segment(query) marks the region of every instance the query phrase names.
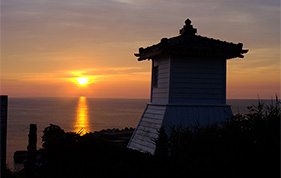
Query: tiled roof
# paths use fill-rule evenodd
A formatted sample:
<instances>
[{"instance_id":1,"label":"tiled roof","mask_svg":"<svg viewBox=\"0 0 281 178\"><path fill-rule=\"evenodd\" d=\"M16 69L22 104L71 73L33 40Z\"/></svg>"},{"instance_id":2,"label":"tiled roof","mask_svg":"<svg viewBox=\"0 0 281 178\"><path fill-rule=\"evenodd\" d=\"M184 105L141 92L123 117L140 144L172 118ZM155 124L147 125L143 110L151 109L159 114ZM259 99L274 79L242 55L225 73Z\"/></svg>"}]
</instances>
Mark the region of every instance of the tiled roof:
<instances>
[{"instance_id":1,"label":"tiled roof","mask_svg":"<svg viewBox=\"0 0 281 178\"><path fill-rule=\"evenodd\" d=\"M249 52L246 50L242 49L243 45L242 43L235 44L233 43L218 40L197 35L196 34L197 30L191 25L191 22L188 18L185 22L185 26L180 30L180 35L169 39L165 38L161 39L161 42L155 45L145 48L140 48L138 53L134 55L140 58L138 58L139 61L148 59L152 59L159 55L164 53L184 56L193 57L217 58L229 59L237 57L243 58L244 56L241 54Z\"/></svg>"}]
</instances>

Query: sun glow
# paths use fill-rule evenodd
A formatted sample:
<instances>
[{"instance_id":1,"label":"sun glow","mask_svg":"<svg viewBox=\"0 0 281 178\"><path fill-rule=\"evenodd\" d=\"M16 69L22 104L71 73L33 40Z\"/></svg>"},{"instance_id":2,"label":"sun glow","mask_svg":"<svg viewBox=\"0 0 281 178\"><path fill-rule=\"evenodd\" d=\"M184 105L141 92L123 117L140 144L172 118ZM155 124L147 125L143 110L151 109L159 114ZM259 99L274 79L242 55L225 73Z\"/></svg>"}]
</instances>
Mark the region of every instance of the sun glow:
<instances>
[{"instance_id":1,"label":"sun glow","mask_svg":"<svg viewBox=\"0 0 281 178\"><path fill-rule=\"evenodd\" d=\"M85 77L79 77L81 78L76 78L78 85L83 86L87 85L89 82L89 78Z\"/></svg>"}]
</instances>

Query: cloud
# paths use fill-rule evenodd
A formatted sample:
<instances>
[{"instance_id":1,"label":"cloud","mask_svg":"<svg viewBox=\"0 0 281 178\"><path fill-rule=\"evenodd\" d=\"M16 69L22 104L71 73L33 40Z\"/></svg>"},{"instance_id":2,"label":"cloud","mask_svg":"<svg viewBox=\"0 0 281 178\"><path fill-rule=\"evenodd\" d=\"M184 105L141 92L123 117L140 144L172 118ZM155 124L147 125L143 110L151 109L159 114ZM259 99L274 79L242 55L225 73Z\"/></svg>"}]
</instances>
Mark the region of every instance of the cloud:
<instances>
[{"instance_id":1,"label":"cloud","mask_svg":"<svg viewBox=\"0 0 281 178\"><path fill-rule=\"evenodd\" d=\"M122 77L127 80L135 78L144 80L150 68L142 63L136 63L133 53L140 47L145 47L158 43L162 37L172 37L178 35L178 31L184 24L185 19L189 17L200 35L237 43L242 42L245 48L251 49L244 60L230 62L232 68L243 71L248 71L252 68L259 69L264 66L275 70L276 66L280 66L280 25L280 0L216 0L212 1L204 0L176 0L172 1L164 0L142 0L138 1L130 0L70 0L66 1L44 0L1 0L1 19L2 23L1 34L2 48L1 59L2 74L8 77L20 80L62 80L76 76L68 71L75 71L80 75L88 75L99 76L101 80L109 80L113 77Z\"/></svg>"},{"instance_id":2,"label":"cloud","mask_svg":"<svg viewBox=\"0 0 281 178\"><path fill-rule=\"evenodd\" d=\"M16 82L20 80L16 79L10 79L2 78L1 80L0 78L0 83L5 82Z\"/></svg>"},{"instance_id":3,"label":"cloud","mask_svg":"<svg viewBox=\"0 0 281 178\"><path fill-rule=\"evenodd\" d=\"M128 0L112 0L115 2L123 3L132 5L136 5L140 3L142 1Z\"/></svg>"},{"instance_id":4,"label":"cloud","mask_svg":"<svg viewBox=\"0 0 281 178\"><path fill-rule=\"evenodd\" d=\"M42 80L57 82L60 80L65 80L73 78L82 77L91 77L100 78L102 81L102 78L111 78L115 76L125 76L128 78L138 76L145 76L151 73L149 72L141 72L143 71L141 67L111 67L107 68L87 68L78 70L64 71L60 71L49 73L23 73L21 77L17 79L3 79L1 80L6 82L27 81L44 81ZM9 78L9 76L6 77Z\"/></svg>"},{"instance_id":5,"label":"cloud","mask_svg":"<svg viewBox=\"0 0 281 178\"><path fill-rule=\"evenodd\" d=\"M135 71L140 71L143 69L140 67L110 67L108 68L99 68L87 69L88 72L85 73L85 75L105 75L122 74L129 74Z\"/></svg>"},{"instance_id":6,"label":"cloud","mask_svg":"<svg viewBox=\"0 0 281 178\"><path fill-rule=\"evenodd\" d=\"M92 75L106 75L123 74L127 74L131 73L135 71L140 71L143 69L140 67L106 67L102 68L88 68L77 70L65 71L66 73L70 73L71 75L79 77L83 76Z\"/></svg>"},{"instance_id":7,"label":"cloud","mask_svg":"<svg viewBox=\"0 0 281 178\"><path fill-rule=\"evenodd\" d=\"M203 0L195 1L185 1L181 0L169 1L165 0L137 1L129 0L107 1L91 1L83 0L78 2L73 0L67 2L63 1L54 1L44 0L40 1L32 0L26 1L4 0L2 4L2 13L3 33L9 40L13 39L14 43L21 39L25 41L33 40L35 44L39 42L41 47L54 51L59 51L63 48L76 46L74 45L82 42L89 46L93 42L96 44L102 44L108 42L118 43L121 42L131 42L144 40L157 42L163 37L169 37L177 35L186 18L189 17L193 20L195 27L198 27L198 32L207 35L216 35L217 38L226 38L232 35L234 40L243 40L246 36L248 44L256 44L252 42L254 38L268 41L268 43L277 43L279 38L269 37L273 33L279 36L280 24L280 9L279 1L275 0L267 1L252 1L248 0L226 1L222 0L210 1ZM3 41L8 43L5 37Z\"/></svg>"}]
</instances>

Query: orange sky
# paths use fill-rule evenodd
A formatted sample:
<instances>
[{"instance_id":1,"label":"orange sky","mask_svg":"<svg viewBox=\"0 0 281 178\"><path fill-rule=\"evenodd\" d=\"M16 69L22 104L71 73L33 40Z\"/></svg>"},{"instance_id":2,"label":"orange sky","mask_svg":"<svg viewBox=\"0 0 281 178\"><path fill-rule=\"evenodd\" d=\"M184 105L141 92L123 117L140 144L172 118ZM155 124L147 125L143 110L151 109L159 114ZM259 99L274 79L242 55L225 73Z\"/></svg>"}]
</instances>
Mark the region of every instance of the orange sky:
<instances>
[{"instance_id":1,"label":"orange sky","mask_svg":"<svg viewBox=\"0 0 281 178\"><path fill-rule=\"evenodd\" d=\"M161 38L177 36L187 17L191 19L193 25L197 30L199 35L205 36L235 43L242 42L245 48L250 50L243 59L233 59L228 61L227 92L227 98L251 98L256 99L258 94L260 98L271 98L276 94L280 95L280 0L274 0L263 1L259 0L234 0L230 1L218 0L210 2L206 0L190 1L174 0L176 1L144 0L137 1L129 0L106 0L102 1L74 0L65 1L35 0L1 0L1 94L7 94L13 97L24 97L28 96L43 97L78 96L83 95L91 97L112 98L150 98L150 81L151 61L138 62L133 54L138 51L138 47L145 47L158 43ZM72 79L85 76L89 78L90 84L83 87L77 85Z\"/></svg>"}]
</instances>

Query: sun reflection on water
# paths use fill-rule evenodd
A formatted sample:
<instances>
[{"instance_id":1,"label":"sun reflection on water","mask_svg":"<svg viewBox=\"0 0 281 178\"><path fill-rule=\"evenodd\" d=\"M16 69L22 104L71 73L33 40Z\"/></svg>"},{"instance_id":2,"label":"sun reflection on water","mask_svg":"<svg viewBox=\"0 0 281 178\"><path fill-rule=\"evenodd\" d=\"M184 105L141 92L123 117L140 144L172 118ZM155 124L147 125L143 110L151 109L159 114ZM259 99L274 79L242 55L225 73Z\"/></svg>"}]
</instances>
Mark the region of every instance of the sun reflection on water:
<instances>
[{"instance_id":1,"label":"sun reflection on water","mask_svg":"<svg viewBox=\"0 0 281 178\"><path fill-rule=\"evenodd\" d=\"M76 119L75 132L81 135L83 135L89 132L88 114L88 109L86 97L82 96L79 99L78 105L77 108L77 115Z\"/></svg>"}]
</instances>

